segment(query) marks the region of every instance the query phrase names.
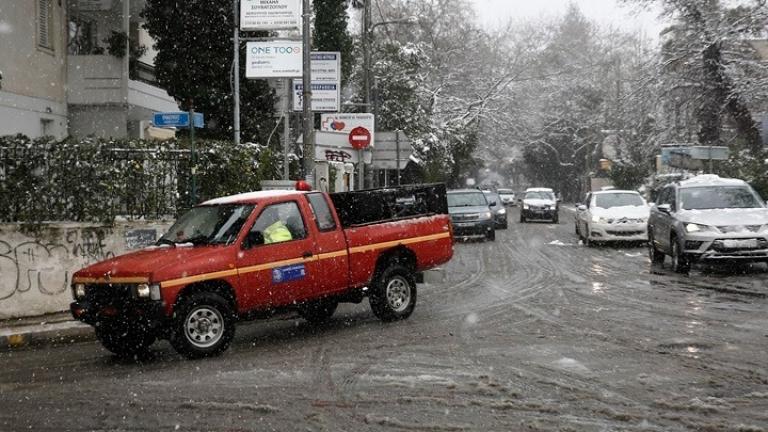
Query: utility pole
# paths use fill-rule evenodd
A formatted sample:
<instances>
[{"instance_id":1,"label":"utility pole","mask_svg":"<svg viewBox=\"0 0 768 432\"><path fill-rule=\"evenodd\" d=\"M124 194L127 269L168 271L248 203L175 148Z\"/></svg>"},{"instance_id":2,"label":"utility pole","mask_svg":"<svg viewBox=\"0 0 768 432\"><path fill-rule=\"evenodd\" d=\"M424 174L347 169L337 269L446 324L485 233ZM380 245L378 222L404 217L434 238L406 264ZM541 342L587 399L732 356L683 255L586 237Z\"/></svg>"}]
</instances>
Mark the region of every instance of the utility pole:
<instances>
[{"instance_id":1,"label":"utility pole","mask_svg":"<svg viewBox=\"0 0 768 432\"><path fill-rule=\"evenodd\" d=\"M233 0L234 27L233 38L233 115L234 145L240 145L240 82L239 59L239 4L238 0Z\"/></svg>"},{"instance_id":2,"label":"utility pole","mask_svg":"<svg viewBox=\"0 0 768 432\"><path fill-rule=\"evenodd\" d=\"M313 114L311 108L311 100L312 96L311 85L311 39L310 34L311 28L310 23L311 17L310 0L303 0L303 12L302 17L303 29L302 33L303 49L303 95L302 100L303 106L303 163L304 179L310 186L314 187L314 145L313 122Z\"/></svg>"},{"instance_id":3,"label":"utility pole","mask_svg":"<svg viewBox=\"0 0 768 432\"><path fill-rule=\"evenodd\" d=\"M363 23L363 56L364 98L364 103L367 112L371 112L371 40L371 24L372 20L371 13L371 0L364 0ZM359 162L359 190L365 189L365 164L363 158L363 150L358 150Z\"/></svg>"}]
</instances>

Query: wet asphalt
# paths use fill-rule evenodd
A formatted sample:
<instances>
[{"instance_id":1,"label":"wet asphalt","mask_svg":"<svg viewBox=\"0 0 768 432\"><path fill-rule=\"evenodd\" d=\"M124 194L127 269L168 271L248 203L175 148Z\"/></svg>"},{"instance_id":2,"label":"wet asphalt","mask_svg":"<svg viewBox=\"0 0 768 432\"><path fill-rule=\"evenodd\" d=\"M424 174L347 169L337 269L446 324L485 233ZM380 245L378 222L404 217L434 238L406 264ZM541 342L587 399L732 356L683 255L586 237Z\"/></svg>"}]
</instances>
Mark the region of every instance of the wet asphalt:
<instances>
[{"instance_id":1,"label":"wet asphalt","mask_svg":"<svg viewBox=\"0 0 768 432\"><path fill-rule=\"evenodd\" d=\"M497 232L496 242L467 241L456 244L454 259L444 267L444 281L419 286L417 307L410 320L384 325L374 318L366 301L359 305L343 305L330 323L314 327L293 316L241 325L230 349L222 357L193 361L181 358L164 341L155 345L151 356L139 361L119 361L93 341L0 353L0 431L210 431L464 431L768 431L768 268L764 265L719 267L695 266L690 275L676 275L666 266L651 266L645 245L616 245L588 248L577 243L571 211L562 210L560 224L517 222L517 209L510 209L509 229Z\"/></svg>"}]
</instances>

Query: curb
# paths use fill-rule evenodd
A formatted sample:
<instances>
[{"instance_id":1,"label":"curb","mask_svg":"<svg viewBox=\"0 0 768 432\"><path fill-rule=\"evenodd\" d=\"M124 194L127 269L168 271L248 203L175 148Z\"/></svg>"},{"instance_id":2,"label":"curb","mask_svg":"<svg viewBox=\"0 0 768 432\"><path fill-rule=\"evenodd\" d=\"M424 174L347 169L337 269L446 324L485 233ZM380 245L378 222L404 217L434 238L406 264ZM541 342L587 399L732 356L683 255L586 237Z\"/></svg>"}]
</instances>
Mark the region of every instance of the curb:
<instances>
[{"instance_id":1,"label":"curb","mask_svg":"<svg viewBox=\"0 0 768 432\"><path fill-rule=\"evenodd\" d=\"M30 326L23 326L0 329L0 351L7 351L14 350L26 347L32 347L49 346L77 342L86 341L95 339L95 334L91 326L75 321L67 321L58 323Z\"/></svg>"}]
</instances>

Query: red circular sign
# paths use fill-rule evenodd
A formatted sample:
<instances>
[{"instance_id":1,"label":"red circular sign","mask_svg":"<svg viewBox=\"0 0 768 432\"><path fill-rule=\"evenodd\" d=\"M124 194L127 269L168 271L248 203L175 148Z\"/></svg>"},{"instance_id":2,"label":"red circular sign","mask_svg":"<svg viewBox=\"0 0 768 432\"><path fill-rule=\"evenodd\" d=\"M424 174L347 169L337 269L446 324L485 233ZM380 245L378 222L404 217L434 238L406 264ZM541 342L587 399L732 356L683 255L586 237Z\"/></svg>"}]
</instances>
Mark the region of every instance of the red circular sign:
<instances>
[{"instance_id":1,"label":"red circular sign","mask_svg":"<svg viewBox=\"0 0 768 432\"><path fill-rule=\"evenodd\" d=\"M369 130L363 127L355 127L350 131L348 139L351 146L356 149L362 149L370 145L371 141L371 134Z\"/></svg>"}]
</instances>

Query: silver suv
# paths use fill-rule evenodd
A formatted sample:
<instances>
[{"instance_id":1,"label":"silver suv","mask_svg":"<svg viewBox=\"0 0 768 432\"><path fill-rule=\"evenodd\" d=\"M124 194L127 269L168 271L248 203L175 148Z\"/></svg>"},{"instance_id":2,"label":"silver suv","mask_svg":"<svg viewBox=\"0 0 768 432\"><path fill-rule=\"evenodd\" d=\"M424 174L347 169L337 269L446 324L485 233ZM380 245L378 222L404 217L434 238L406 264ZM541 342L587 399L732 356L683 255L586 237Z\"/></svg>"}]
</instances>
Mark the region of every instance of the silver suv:
<instances>
[{"instance_id":1,"label":"silver suv","mask_svg":"<svg viewBox=\"0 0 768 432\"><path fill-rule=\"evenodd\" d=\"M656 203L651 210L648 226L649 252L653 263L663 263L665 255L670 255L674 272L685 273L689 271L692 262L699 261L721 262L732 261L768 261L768 208L755 191L743 180L721 178L715 175L700 175L687 180L665 186L658 194Z\"/></svg>"}]
</instances>

